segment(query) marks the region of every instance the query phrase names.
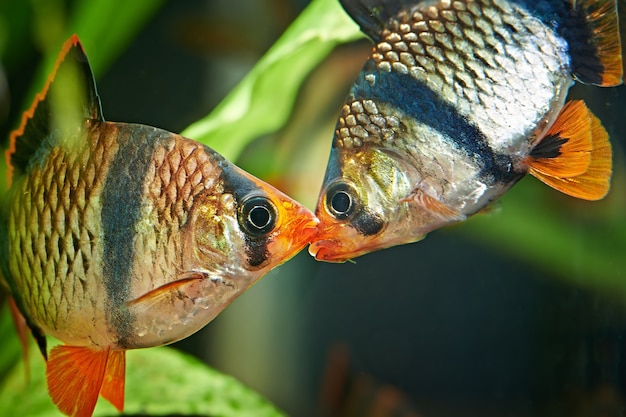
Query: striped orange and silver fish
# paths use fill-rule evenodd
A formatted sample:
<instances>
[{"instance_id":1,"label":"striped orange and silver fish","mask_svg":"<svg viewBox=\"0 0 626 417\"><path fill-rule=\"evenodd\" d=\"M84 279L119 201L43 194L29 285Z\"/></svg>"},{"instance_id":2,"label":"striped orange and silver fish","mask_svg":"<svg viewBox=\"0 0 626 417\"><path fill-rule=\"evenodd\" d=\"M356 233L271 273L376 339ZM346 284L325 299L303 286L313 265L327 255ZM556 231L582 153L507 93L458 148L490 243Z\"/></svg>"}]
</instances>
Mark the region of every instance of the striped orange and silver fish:
<instances>
[{"instance_id":1,"label":"striped orange and silver fish","mask_svg":"<svg viewBox=\"0 0 626 417\"><path fill-rule=\"evenodd\" d=\"M47 363L47 382L52 400L65 415L90 417L100 394L122 411L124 400L125 350L169 344L195 333L272 268L292 257L310 241L319 222L310 211L269 185L238 168L207 146L173 133L145 125L105 122L89 64L78 38L74 35L65 45L47 85L24 116L20 128L14 132L7 156L11 169L10 189L2 207L0 261L4 287L9 290L16 315L22 315L38 342L44 356L48 355L45 335L50 335L64 343L51 349Z\"/></svg>"},{"instance_id":2,"label":"striped orange and silver fish","mask_svg":"<svg viewBox=\"0 0 626 417\"><path fill-rule=\"evenodd\" d=\"M337 124L327 169L316 211L320 221L319 233L308 251L319 260L340 262L378 249L418 241L430 231L464 219L484 209L528 173L556 189L579 199L596 200L607 195L612 168L611 148L606 131L582 101L565 101L573 81L600 86L614 86L622 83L622 60L616 0L341 0L344 8L376 45L354 83Z\"/></svg>"}]
</instances>

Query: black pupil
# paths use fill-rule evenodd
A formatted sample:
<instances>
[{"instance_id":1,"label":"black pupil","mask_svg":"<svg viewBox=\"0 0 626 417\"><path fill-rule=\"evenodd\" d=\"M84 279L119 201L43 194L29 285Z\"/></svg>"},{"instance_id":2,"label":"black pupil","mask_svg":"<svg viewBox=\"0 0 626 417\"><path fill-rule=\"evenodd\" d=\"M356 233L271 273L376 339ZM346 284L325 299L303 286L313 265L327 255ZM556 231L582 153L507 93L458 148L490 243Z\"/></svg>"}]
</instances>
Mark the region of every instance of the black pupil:
<instances>
[{"instance_id":1,"label":"black pupil","mask_svg":"<svg viewBox=\"0 0 626 417\"><path fill-rule=\"evenodd\" d=\"M331 205L334 211L340 214L347 213L350 209L352 202L350 197L347 192L343 191L337 191L333 196L331 200Z\"/></svg>"},{"instance_id":2,"label":"black pupil","mask_svg":"<svg viewBox=\"0 0 626 417\"><path fill-rule=\"evenodd\" d=\"M259 229L263 229L265 227L270 223L271 219L271 215L269 211L266 207L262 206L253 206L248 215L248 219L251 224L255 227Z\"/></svg>"}]
</instances>

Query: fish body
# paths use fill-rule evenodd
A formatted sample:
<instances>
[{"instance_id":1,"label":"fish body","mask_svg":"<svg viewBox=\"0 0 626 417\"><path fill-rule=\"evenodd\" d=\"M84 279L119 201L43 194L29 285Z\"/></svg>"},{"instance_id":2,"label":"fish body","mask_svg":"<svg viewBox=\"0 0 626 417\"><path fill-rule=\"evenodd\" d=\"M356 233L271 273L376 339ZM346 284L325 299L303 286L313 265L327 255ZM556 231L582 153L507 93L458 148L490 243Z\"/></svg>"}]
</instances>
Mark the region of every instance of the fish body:
<instances>
[{"instance_id":1,"label":"fish body","mask_svg":"<svg viewBox=\"0 0 626 417\"><path fill-rule=\"evenodd\" d=\"M318 221L311 212L282 193L239 168L207 146L173 133L145 125L104 121L89 64L76 35L66 43L50 81L25 116L21 127L12 135L12 148L6 153L12 170L8 198L4 201L1 232L6 243L1 249L2 275L16 305L35 335L46 357L45 335L53 336L65 344L51 349L47 367L48 388L54 403L65 413L74 416L90 416L99 393L121 410L123 406L125 350L168 344L189 336L208 323L234 299L274 267L292 257L312 239Z\"/></svg>"},{"instance_id":2,"label":"fish body","mask_svg":"<svg viewBox=\"0 0 626 417\"><path fill-rule=\"evenodd\" d=\"M605 129L581 101L565 103L569 87L576 81L601 86L614 86L622 83L622 66L616 1L444 0L438 1L378 0L342 0L342 5L376 45L354 82L337 123L330 156L316 212L321 224L309 252L319 260L339 262L379 249L420 240L431 230L462 220L484 209L529 172L552 187L575 197L591 200L601 199L608 191L611 172L611 149Z\"/></svg>"}]
</instances>

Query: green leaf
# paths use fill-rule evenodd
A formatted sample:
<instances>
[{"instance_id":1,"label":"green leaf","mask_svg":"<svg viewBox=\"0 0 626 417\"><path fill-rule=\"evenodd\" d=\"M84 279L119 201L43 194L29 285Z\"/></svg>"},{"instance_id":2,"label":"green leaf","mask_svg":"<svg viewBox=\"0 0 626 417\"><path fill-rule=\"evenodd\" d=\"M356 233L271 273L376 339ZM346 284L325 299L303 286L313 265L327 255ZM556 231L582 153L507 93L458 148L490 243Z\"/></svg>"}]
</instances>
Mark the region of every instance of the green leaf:
<instances>
[{"instance_id":1,"label":"green leaf","mask_svg":"<svg viewBox=\"0 0 626 417\"><path fill-rule=\"evenodd\" d=\"M39 44L45 54L43 61L38 69L36 78L26 99L25 108L31 103L36 93L41 90L55 63L62 44L74 33L78 35L87 52L94 75L98 78L124 49L142 27L149 20L162 4L164 0L95 0L75 2L74 8L69 11L69 15L65 16L66 11L62 2L45 0L46 1L35 1L34 8L37 12L41 7L45 12L36 13L34 25L35 37L39 39ZM51 24L58 30L51 31Z\"/></svg>"},{"instance_id":2,"label":"green leaf","mask_svg":"<svg viewBox=\"0 0 626 417\"><path fill-rule=\"evenodd\" d=\"M127 359L126 401L124 413L131 415L194 415L240 417L280 417L284 415L266 400L233 378L211 369L193 357L168 347L127 351ZM22 361L15 367L0 387L0 416L58 417L62 415L48 397L45 379L45 364L39 352L35 349L31 349L30 383L26 383ZM93 417L119 415L115 408L100 398Z\"/></svg>"},{"instance_id":3,"label":"green leaf","mask_svg":"<svg viewBox=\"0 0 626 417\"><path fill-rule=\"evenodd\" d=\"M301 14L244 79L220 104L211 114L188 127L182 134L211 146L227 158L235 160L246 145L259 136L277 130L287 121L300 86L310 72L339 44L355 40L363 36L356 25L345 13L336 0L314 0Z\"/></svg>"}]
</instances>

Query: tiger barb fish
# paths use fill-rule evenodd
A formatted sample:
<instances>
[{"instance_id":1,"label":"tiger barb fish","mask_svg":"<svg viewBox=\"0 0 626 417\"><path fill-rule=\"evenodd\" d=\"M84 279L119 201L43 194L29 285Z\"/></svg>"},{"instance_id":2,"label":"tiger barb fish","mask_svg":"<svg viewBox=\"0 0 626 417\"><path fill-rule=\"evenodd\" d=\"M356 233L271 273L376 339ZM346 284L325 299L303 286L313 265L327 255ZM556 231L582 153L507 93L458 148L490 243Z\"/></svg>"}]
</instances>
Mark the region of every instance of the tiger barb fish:
<instances>
[{"instance_id":1,"label":"tiger barb fish","mask_svg":"<svg viewBox=\"0 0 626 417\"><path fill-rule=\"evenodd\" d=\"M11 293L14 316L24 318L47 358L46 334L63 342L50 350L46 373L49 393L53 401L65 415L90 417L100 394L120 410L124 410L125 350L163 345L180 340L202 328L235 299L271 269L293 256L310 241L319 222L307 208L237 167L206 145L154 127L104 121L90 66L77 36L66 41L47 85L24 116L20 127L12 135L7 157L11 169L10 188L2 208L0 262L4 286Z\"/></svg>"},{"instance_id":2,"label":"tiger barb fish","mask_svg":"<svg viewBox=\"0 0 626 417\"><path fill-rule=\"evenodd\" d=\"M576 81L597 86L615 86L622 83L622 60L616 0L441 0L437 1L381 0L341 0L342 6L376 44L351 88L336 126L327 168L316 210L321 226L308 251L318 260L341 262L383 248L419 241L430 231L463 220L484 209L528 173L561 192L584 200L599 200L608 193L612 166L612 153L606 130L582 101L566 101L570 86Z\"/></svg>"}]
</instances>

